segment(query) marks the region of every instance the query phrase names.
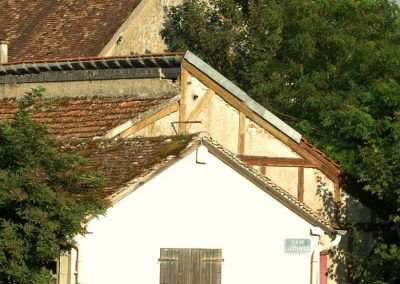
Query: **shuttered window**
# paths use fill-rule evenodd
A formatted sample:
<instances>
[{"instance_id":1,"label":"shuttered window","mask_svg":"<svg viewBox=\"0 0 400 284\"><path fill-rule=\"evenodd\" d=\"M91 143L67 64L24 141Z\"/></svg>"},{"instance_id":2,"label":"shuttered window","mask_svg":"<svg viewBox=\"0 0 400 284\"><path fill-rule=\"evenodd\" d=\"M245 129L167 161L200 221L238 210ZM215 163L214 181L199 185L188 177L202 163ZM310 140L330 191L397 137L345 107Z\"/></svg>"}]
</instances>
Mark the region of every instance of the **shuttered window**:
<instances>
[{"instance_id":1,"label":"shuttered window","mask_svg":"<svg viewBox=\"0 0 400 284\"><path fill-rule=\"evenodd\" d=\"M160 284L221 284L221 265L223 261L221 249L187 249L165 248L160 249Z\"/></svg>"}]
</instances>

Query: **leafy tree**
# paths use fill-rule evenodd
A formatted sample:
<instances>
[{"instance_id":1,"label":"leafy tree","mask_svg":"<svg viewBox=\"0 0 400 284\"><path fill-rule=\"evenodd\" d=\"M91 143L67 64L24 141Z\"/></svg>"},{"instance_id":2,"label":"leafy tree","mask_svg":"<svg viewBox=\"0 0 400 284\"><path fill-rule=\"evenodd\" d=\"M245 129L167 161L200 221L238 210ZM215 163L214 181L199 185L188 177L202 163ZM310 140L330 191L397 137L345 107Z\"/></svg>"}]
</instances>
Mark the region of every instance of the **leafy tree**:
<instances>
[{"instance_id":1,"label":"leafy tree","mask_svg":"<svg viewBox=\"0 0 400 284\"><path fill-rule=\"evenodd\" d=\"M0 283L49 283L50 272L46 267L59 256L60 252L68 250L73 243L73 237L77 234L85 232L82 224L87 216L100 214L105 211L106 203L98 191L104 183L98 176L84 169L85 160L77 155L60 153L57 140L51 135L47 126L34 122L30 117L31 112L40 111L37 104L43 90L35 89L19 101L19 109L15 114L10 122L0 124Z\"/></svg>"},{"instance_id":2,"label":"leafy tree","mask_svg":"<svg viewBox=\"0 0 400 284\"><path fill-rule=\"evenodd\" d=\"M398 283L400 279L400 235L399 231L400 217L400 30L399 8L393 1L385 0L287 0L283 1L269 0L188 0L170 10L162 35L171 50L191 50L239 85L260 103L289 123L338 162L352 187L369 195L376 208L380 207L382 215L389 224L388 228L382 232L371 250L362 250L363 254L352 254L354 278L364 283ZM367 274L362 266L375 263L391 263L391 269L371 269Z\"/></svg>"}]
</instances>

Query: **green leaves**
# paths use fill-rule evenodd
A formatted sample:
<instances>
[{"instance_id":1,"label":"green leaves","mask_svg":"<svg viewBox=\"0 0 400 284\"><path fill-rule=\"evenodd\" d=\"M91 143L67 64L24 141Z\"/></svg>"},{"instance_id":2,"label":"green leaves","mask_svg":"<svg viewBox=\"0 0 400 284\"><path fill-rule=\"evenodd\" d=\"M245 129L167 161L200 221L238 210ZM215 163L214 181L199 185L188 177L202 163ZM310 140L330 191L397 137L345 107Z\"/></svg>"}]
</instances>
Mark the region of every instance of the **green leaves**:
<instances>
[{"instance_id":1,"label":"green leaves","mask_svg":"<svg viewBox=\"0 0 400 284\"><path fill-rule=\"evenodd\" d=\"M82 224L88 215L97 215L103 213L107 205L100 193L100 189L104 185L104 181L94 173L85 170L85 159L76 155L61 153L58 149L57 141L52 137L47 126L35 123L30 117L30 113L40 111L42 90L36 88L25 96L19 103L20 109L14 116L12 122L0 124L0 283L49 283L49 271L45 268L48 263L55 260L59 255L61 251L68 250L72 244L73 237L79 233L83 233Z\"/></svg>"}]
</instances>

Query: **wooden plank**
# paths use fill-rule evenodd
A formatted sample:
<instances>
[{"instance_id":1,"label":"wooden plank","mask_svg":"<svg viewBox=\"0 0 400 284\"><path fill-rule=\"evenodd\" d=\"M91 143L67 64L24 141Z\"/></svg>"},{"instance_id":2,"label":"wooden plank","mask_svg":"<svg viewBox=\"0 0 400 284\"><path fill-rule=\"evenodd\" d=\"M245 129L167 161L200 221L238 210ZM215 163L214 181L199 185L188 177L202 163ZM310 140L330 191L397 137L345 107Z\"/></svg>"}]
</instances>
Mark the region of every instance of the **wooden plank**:
<instances>
[{"instance_id":1,"label":"wooden plank","mask_svg":"<svg viewBox=\"0 0 400 284\"><path fill-rule=\"evenodd\" d=\"M239 126L238 145L238 153L239 155L243 155L245 150L245 140L246 122L246 116L244 113L240 112L239 117Z\"/></svg>"},{"instance_id":2,"label":"wooden plank","mask_svg":"<svg viewBox=\"0 0 400 284\"><path fill-rule=\"evenodd\" d=\"M198 103L196 107L190 114L187 119L188 121L192 121L196 120L199 115L203 110L205 107L211 100L214 94L214 91L210 89L208 89L206 93L201 99ZM187 130L189 130L192 125L193 124L189 124L187 127Z\"/></svg>"},{"instance_id":3,"label":"wooden plank","mask_svg":"<svg viewBox=\"0 0 400 284\"><path fill-rule=\"evenodd\" d=\"M160 249L160 284L221 284L221 274L222 256L221 249L190 249L187 248L183 249Z\"/></svg>"},{"instance_id":4,"label":"wooden plank","mask_svg":"<svg viewBox=\"0 0 400 284\"><path fill-rule=\"evenodd\" d=\"M299 201L303 202L304 200L304 169L303 167L299 167L298 170L298 188L297 197Z\"/></svg>"},{"instance_id":5,"label":"wooden plank","mask_svg":"<svg viewBox=\"0 0 400 284\"><path fill-rule=\"evenodd\" d=\"M215 280L215 284L221 284L221 272L222 264L220 261L219 265L216 266L216 271L214 273L216 279ZM221 249L217 249L216 252L216 256L217 258L222 260L222 251Z\"/></svg>"},{"instance_id":6,"label":"wooden plank","mask_svg":"<svg viewBox=\"0 0 400 284\"><path fill-rule=\"evenodd\" d=\"M147 126L164 117L178 110L180 105L176 102L175 102L149 117L146 118L138 122L134 125L120 134L120 137L126 138Z\"/></svg>"},{"instance_id":7,"label":"wooden plank","mask_svg":"<svg viewBox=\"0 0 400 284\"><path fill-rule=\"evenodd\" d=\"M185 60L182 61L182 66L205 85L209 88L213 89L220 97L239 111L244 113L247 117L259 125L285 144L294 151L310 162L330 179L334 181L338 179L338 169L322 158L318 156L318 154L308 147L303 143L299 144L261 117L255 113L230 93L191 64Z\"/></svg>"},{"instance_id":8,"label":"wooden plank","mask_svg":"<svg viewBox=\"0 0 400 284\"><path fill-rule=\"evenodd\" d=\"M305 167L314 168L315 166L307 160L302 158L297 158L275 157L256 156L248 155L238 155L239 158L250 165L266 166L289 167Z\"/></svg>"},{"instance_id":9,"label":"wooden plank","mask_svg":"<svg viewBox=\"0 0 400 284\"><path fill-rule=\"evenodd\" d=\"M179 112L179 120L180 122L188 120L186 118L187 98L187 88L188 84L189 72L184 68L182 68L181 75L181 96ZM186 124L184 123L180 123L179 126L179 133L182 133L186 132Z\"/></svg>"}]
</instances>

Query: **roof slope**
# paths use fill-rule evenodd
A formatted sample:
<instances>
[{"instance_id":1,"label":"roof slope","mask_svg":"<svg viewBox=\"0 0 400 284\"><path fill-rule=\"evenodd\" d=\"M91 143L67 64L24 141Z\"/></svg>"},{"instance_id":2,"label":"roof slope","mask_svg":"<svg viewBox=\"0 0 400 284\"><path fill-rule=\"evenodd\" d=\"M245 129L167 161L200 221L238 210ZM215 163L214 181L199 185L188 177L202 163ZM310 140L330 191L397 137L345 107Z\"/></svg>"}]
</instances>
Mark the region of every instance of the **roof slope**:
<instances>
[{"instance_id":1,"label":"roof slope","mask_svg":"<svg viewBox=\"0 0 400 284\"><path fill-rule=\"evenodd\" d=\"M42 100L43 107L41 112L32 115L35 120L41 123L46 123L51 127L53 134L59 137L66 138L76 137L79 138L86 138L105 135L107 131L154 108L160 107L174 99L169 96L164 97L150 98L107 97L77 98L65 98ZM14 99L4 99L0 104L0 121L8 121L18 109L18 102Z\"/></svg>"},{"instance_id":2,"label":"roof slope","mask_svg":"<svg viewBox=\"0 0 400 284\"><path fill-rule=\"evenodd\" d=\"M65 152L72 152L87 158L89 162L88 167L89 169L98 171L100 175L108 181L107 187L103 189L107 196L111 196L133 180L147 175L181 153L194 139L193 135L177 136L168 137L164 136L149 138L150 137L126 139L122 138L112 139L73 139L63 140L61 149Z\"/></svg>"},{"instance_id":3,"label":"roof slope","mask_svg":"<svg viewBox=\"0 0 400 284\"><path fill-rule=\"evenodd\" d=\"M0 4L1 15L0 20L0 40L7 40L9 44L9 61L22 60L37 58L59 58L85 56L97 56L127 18L140 2L142 0L123 0L115 1L93 0L31 0L27 1L13 0L2 0Z\"/></svg>"}]
</instances>

